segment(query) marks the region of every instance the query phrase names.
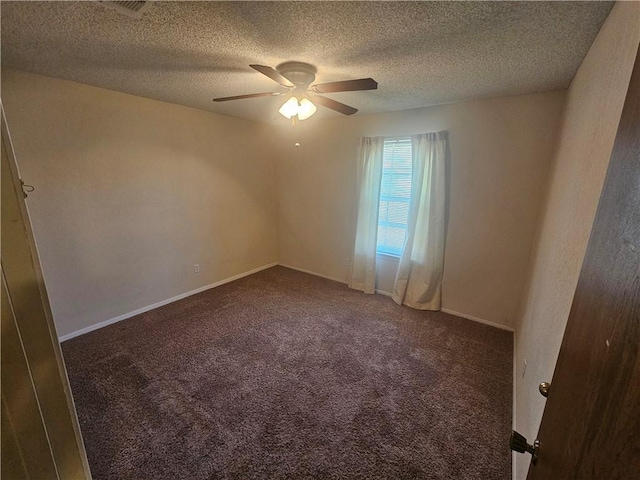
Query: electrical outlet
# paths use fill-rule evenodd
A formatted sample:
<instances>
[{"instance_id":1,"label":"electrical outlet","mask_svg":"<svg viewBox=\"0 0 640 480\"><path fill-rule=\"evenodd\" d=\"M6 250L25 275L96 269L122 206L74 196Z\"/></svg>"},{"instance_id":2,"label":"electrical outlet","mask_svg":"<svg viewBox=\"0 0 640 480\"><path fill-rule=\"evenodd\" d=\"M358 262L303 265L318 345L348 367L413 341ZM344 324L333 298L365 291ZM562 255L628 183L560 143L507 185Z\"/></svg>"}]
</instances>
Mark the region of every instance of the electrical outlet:
<instances>
[{"instance_id":1,"label":"electrical outlet","mask_svg":"<svg viewBox=\"0 0 640 480\"><path fill-rule=\"evenodd\" d=\"M198 264L194 264L194 273L199 273L200 271L200 265Z\"/></svg>"},{"instance_id":2,"label":"electrical outlet","mask_svg":"<svg viewBox=\"0 0 640 480\"><path fill-rule=\"evenodd\" d=\"M344 266L347 266L347 268L350 264L350 260L349 258L345 258L344 261Z\"/></svg>"},{"instance_id":3,"label":"electrical outlet","mask_svg":"<svg viewBox=\"0 0 640 480\"><path fill-rule=\"evenodd\" d=\"M524 378L526 373L527 365L527 361L528 360L524 359L523 364L522 378Z\"/></svg>"}]
</instances>

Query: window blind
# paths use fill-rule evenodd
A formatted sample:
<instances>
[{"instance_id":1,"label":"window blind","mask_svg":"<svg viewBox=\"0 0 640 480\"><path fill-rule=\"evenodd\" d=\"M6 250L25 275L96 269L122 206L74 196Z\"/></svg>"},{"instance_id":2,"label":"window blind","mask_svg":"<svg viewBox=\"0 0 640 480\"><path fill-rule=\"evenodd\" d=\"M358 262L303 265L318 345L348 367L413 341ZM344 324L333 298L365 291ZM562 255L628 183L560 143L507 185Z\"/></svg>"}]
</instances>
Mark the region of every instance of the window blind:
<instances>
[{"instance_id":1,"label":"window blind","mask_svg":"<svg viewBox=\"0 0 640 480\"><path fill-rule=\"evenodd\" d=\"M377 252L396 256L401 255L406 235L409 203L411 192L412 158L411 138L406 138L384 140L383 157L383 168L381 186L378 228L378 237Z\"/></svg>"}]
</instances>

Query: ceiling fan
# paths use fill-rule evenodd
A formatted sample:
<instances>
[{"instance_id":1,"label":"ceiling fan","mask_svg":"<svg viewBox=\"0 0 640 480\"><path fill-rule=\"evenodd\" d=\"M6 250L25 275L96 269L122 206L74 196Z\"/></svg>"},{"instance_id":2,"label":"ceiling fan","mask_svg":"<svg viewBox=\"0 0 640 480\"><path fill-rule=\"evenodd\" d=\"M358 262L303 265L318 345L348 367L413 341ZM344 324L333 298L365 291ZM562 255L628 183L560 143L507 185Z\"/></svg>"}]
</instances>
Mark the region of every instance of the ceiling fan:
<instances>
[{"instance_id":1,"label":"ceiling fan","mask_svg":"<svg viewBox=\"0 0 640 480\"><path fill-rule=\"evenodd\" d=\"M366 78L312 85L317 69L312 65L307 63L291 61L280 64L276 68L260 65L250 65L250 67L272 79L287 91L258 93L220 98L215 98L214 102L219 102L269 96L292 95L282 106L278 111L285 117L296 120L305 120L316 112L316 103L320 105L346 115L351 115L357 112L357 109L329 98L321 96L320 94L377 89L378 83L371 78Z\"/></svg>"}]
</instances>

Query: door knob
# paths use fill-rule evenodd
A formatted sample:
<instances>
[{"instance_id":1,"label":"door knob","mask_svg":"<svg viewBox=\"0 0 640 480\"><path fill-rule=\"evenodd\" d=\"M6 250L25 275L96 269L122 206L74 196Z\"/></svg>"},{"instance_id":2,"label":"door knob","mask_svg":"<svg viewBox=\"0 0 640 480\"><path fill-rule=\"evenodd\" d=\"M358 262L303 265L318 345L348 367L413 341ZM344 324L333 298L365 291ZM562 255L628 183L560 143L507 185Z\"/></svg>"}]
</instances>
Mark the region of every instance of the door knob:
<instances>
[{"instance_id":1,"label":"door knob","mask_svg":"<svg viewBox=\"0 0 640 480\"><path fill-rule=\"evenodd\" d=\"M531 462L534 466L537 462L538 454L540 442L536 439L533 444L534 445L528 444L527 440L524 436L513 430L511 435L510 442L510 449L517 452L522 453L529 452L532 456Z\"/></svg>"},{"instance_id":2,"label":"door knob","mask_svg":"<svg viewBox=\"0 0 640 480\"><path fill-rule=\"evenodd\" d=\"M541 382L539 386L539 390L540 394L546 398L548 395L551 384L547 382Z\"/></svg>"}]
</instances>

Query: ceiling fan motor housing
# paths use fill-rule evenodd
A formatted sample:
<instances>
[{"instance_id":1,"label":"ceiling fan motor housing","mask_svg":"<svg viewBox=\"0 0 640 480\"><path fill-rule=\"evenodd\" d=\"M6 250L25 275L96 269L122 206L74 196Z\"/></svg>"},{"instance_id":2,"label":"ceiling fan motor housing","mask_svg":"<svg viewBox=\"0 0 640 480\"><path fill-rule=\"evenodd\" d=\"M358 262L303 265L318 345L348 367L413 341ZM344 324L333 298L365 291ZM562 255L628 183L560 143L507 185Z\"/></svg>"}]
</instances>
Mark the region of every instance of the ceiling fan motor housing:
<instances>
[{"instance_id":1,"label":"ceiling fan motor housing","mask_svg":"<svg viewBox=\"0 0 640 480\"><path fill-rule=\"evenodd\" d=\"M280 74L292 82L300 90L306 90L315 79L315 75L317 71L316 67L310 64L302 62L291 61L283 63L277 66L276 69Z\"/></svg>"}]
</instances>

